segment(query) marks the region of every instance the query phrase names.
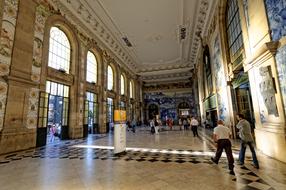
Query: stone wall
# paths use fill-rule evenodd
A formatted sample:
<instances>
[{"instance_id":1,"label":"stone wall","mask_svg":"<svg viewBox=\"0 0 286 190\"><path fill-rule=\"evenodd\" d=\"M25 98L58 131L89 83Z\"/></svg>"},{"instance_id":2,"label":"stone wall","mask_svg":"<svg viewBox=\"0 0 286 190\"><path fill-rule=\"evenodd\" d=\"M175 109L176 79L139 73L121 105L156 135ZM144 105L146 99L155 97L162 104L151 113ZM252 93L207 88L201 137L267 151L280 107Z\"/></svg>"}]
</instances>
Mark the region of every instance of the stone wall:
<instances>
[{"instance_id":1,"label":"stone wall","mask_svg":"<svg viewBox=\"0 0 286 190\"><path fill-rule=\"evenodd\" d=\"M257 148L267 155L282 161L286 162L285 117L285 98L286 90L285 85L286 81L285 76L285 53L286 37L284 15L286 5L284 1L280 0L275 1L269 0L237 0L239 8L239 13L245 53L243 57L243 70L248 74L251 94L252 96L252 103L255 120L255 135ZM227 120L227 115L234 131L234 127L236 123L233 103L235 99L230 89L231 81L235 73L232 70L227 41L226 27L225 22L226 0L218 1L217 8L218 12L214 14L213 20L209 25L208 33L205 34L203 44L209 46L212 55L211 60L214 84L214 92L217 97L217 109L219 118ZM204 82L201 78L199 82L200 101L205 101ZM202 55L197 60L197 65L200 77L204 73ZM202 105L201 110L202 115L206 111ZM219 27L216 26L217 20Z\"/></svg>"},{"instance_id":2,"label":"stone wall","mask_svg":"<svg viewBox=\"0 0 286 190\"><path fill-rule=\"evenodd\" d=\"M1 11L0 20L1 25L0 60L0 154L35 147L38 136L38 128L47 128L38 122L38 117L41 116L38 109L40 93L45 91L46 80L50 80L70 86L69 115L69 123L68 138L79 138L83 137L83 121L85 94L86 90L98 94L99 116L99 132L102 133L106 132L106 99L111 94L115 99L116 109L120 98L120 89L119 84L121 72L126 74L126 80L128 84L130 80L134 80L134 87L137 91L140 87L136 86L142 84L130 70L112 54L108 47L98 45L99 43L93 37L83 33L84 29L77 25L74 20L62 14L61 7L57 7L44 0L2 0L0 4ZM62 73L55 69L48 67L49 39L49 31L52 26L57 26L66 34L71 44L72 51L70 69L70 73ZM96 84L86 83L86 57L88 51L92 51L96 55L98 67L98 79ZM114 84L114 88L111 93L106 90L106 69L108 64L112 64L115 73ZM135 105L139 105L140 94L135 91L135 96L132 101ZM127 94L125 98L127 102L131 101L128 94L130 85L125 86Z\"/></svg>"}]
</instances>

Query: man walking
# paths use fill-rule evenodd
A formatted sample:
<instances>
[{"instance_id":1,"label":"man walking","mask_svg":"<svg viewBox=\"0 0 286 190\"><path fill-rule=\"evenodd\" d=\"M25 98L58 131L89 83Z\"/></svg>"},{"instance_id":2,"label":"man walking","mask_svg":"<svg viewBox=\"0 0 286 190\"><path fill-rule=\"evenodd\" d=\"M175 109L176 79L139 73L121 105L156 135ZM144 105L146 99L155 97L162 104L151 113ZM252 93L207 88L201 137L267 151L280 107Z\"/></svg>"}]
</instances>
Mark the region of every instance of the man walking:
<instances>
[{"instance_id":1,"label":"man walking","mask_svg":"<svg viewBox=\"0 0 286 190\"><path fill-rule=\"evenodd\" d=\"M236 126L239 130L239 135L241 139L241 147L239 155L239 164L242 165L244 164L245 154L246 148L248 144L252 153L253 162L253 166L257 169L259 169L259 164L256 155L254 147L254 140L251 133L251 129L250 124L244 117L245 116L241 114L237 114L237 116L236 116L239 122L238 123Z\"/></svg>"},{"instance_id":2,"label":"man walking","mask_svg":"<svg viewBox=\"0 0 286 190\"><path fill-rule=\"evenodd\" d=\"M214 158L212 156L211 160L215 163L218 164L220 158L224 148L225 151L227 156L230 173L231 175L235 175L235 174L233 170L234 166L234 161L232 153L231 145L231 141L229 139L231 134L229 128L225 126L222 120L218 120L217 125L218 123L217 127L214 128L213 138L216 143L217 143L217 149L216 154Z\"/></svg>"}]
</instances>

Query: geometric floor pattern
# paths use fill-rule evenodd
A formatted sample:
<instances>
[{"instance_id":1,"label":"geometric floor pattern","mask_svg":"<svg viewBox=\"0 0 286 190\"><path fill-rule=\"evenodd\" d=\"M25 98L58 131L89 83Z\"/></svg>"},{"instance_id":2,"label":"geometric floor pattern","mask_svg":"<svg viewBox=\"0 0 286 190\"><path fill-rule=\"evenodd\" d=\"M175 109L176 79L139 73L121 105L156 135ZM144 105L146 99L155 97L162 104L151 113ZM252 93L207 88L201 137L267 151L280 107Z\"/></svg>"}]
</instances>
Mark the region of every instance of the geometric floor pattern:
<instances>
[{"instance_id":1,"label":"geometric floor pattern","mask_svg":"<svg viewBox=\"0 0 286 190\"><path fill-rule=\"evenodd\" d=\"M4 155L0 157L0 175L1 173L1 166L21 162L21 160L34 159L43 159L66 160L87 160L114 161L120 161L136 163L140 166L141 163L154 163L152 164L162 163L167 165L171 163L180 165L181 166L188 165L188 167L192 167L194 165L202 164L216 166L210 159L210 155L206 154L208 150L211 151L213 156L215 149L209 141L206 150L194 150L190 149L186 150L180 149L158 149L153 150L135 149L128 149L125 154L118 155L114 155L112 149L100 148L83 148L77 146L79 145L88 143L86 139L75 140L64 141L53 145L49 145L44 147L32 149L15 153ZM237 189L246 190L271 190L275 189L250 169L248 167L244 166L235 165L235 176L228 175L230 179L237 184ZM223 156L216 167L222 168L225 173L228 173L227 159ZM107 138L107 136L94 136L93 141L99 140L102 138ZM200 141L208 141L210 139L205 137L208 137L201 134ZM238 149L234 147L233 152L238 153ZM251 158L247 157L249 163Z\"/></svg>"},{"instance_id":2,"label":"geometric floor pattern","mask_svg":"<svg viewBox=\"0 0 286 190\"><path fill-rule=\"evenodd\" d=\"M100 149L96 148L89 151L85 149L79 148L75 148L72 146L78 143L82 143L82 141L77 141L68 146L60 146L56 145L48 148L39 148L35 150L30 150L19 153L10 154L6 156L0 160L0 164L5 164L27 158L56 159L73 159L114 160L124 160L128 162L149 162L153 163L160 162L168 164L169 162L180 164L205 164L216 165L211 161L209 156L193 155L186 155L181 153L190 153L195 152L192 150L178 150L168 149L165 151L173 152L174 150L178 154L171 154L157 153L138 151L127 151L126 154L118 155L113 155L113 150L107 149ZM273 188L258 176L246 167L244 166L235 166L235 175L232 180L240 184L239 187L243 190L273 190ZM227 171L227 162L226 158L220 158L220 165L224 165L223 167ZM203 151L194 151L199 152L203 153Z\"/></svg>"}]
</instances>

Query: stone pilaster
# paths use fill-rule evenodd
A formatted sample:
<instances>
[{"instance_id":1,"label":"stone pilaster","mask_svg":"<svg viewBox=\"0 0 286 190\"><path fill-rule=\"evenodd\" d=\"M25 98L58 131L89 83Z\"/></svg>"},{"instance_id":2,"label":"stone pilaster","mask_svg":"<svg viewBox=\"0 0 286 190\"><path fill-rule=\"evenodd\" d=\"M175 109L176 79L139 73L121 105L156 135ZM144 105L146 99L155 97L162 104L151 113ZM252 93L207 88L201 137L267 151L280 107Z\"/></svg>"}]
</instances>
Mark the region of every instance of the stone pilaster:
<instances>
[{"instance_id":1,"label":"stone pilaster","mask_svg":"<svg viewBox=\"0 0 286 190\"><path fill-rule=\"evenodd\" d=\"M15 1L4 1L4 9L1 34L1 48L4 48L0 55L1 79L1 103L2 112L5 108L3 102L5 93L7 93L7 97L5 118L3 130L1 134L0 153L5 153L30 148L35 146L35 133L37 113L38 90L37 84L31 81L31 74L33 50L34 18L36 4L31 0L25 1ZM0 115L4 117L3 111ZM8 13L8 10L13 11Z\"/></svg>"}]
</instances>

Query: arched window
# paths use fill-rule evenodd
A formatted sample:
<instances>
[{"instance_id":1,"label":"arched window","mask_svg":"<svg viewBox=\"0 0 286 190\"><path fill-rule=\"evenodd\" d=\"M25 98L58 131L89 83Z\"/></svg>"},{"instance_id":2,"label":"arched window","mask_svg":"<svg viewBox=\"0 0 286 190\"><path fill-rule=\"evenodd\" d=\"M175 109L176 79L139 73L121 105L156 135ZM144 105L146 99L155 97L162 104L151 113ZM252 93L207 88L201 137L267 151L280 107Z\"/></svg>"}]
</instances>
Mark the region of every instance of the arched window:
<instances>
[{"instance_id":1,"label":"arched window","mask_svg":"<svg viewBox=\"0 0 286 190\"><path fill-rule=\"evenodd\" d=\"M243 48L244 50L243 44L243 40L241 26L240 22L239 9L238 5L237 0L228 0L227 2L226 15L226 27L227 31L228 45L231 62L232 63L234 68L241 62L243 58L242 54Z\"/></svg>"},{"instance_id":2,"label":"arched window","mask_svg":"<svg viewBox=\"0 0 286 190\"><path fill-rule=\"evenodd\" d=\"M95 55L90 51L88 51L87 56L87 63L86 76L86 80L87 82L96 83L97 81L97 63Z\"/></svg>"},{"instance_id":3,"label":"arched window","mask_svg":"<svg viewBox=\"0 0 286 190\"><path fill-rule=\"evenodd\" d=\"M50 33L49 46L49 55L48 66L65 72L69 74L70 66L70 62L71 52L70 43L65 33L57 27L51 27Z\"/></svg>"},{"instance_id":4,"label":"arched window","mask_svg":"<svg viewBox=\"0 0 286 190\"><path fill-rule=\"evenodd\" d=\"M108 90L112 90L113 88L113 82L114 84L113 78L114 78L113 74L113 70L111 66L109 65L108 64L107 79L107 88Z\"/></svg>"},{"instance_id":5,"label":"arched window","mask_svg":"<svg viewBox=\"0 0 286 190\"><path fill-rule=\"evenodd\" d=\"M125 93L125 79L123 75L121 75L121 89L120 89L121 91L121 95L124 95Z\"/></svg>"},{"instance_id":6,"label":"arched window","mask_svg":"<svg viewBox=\"0 0 286 190\"><path fill-rule=\"evenodd\" d=\"M130 81L130 98L133 98L134 91L134 87L132 81Z\"/></svg>"}]
</instances>

